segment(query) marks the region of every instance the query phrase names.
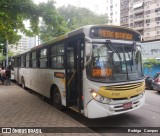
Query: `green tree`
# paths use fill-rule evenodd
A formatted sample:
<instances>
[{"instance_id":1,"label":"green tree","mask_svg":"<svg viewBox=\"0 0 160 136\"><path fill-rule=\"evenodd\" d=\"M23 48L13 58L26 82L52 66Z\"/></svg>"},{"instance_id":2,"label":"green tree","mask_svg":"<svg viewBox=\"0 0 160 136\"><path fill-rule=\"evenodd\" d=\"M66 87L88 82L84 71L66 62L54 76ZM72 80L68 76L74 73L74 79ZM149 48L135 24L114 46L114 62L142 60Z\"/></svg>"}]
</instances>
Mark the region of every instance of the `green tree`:
<instances>
[{"instance_id":1,"label":"green tree","mask_svg":"<svg viewBox=\"0 0 160 136\"><path fill-rule=\"evenodd\" d=\"M65 21L58 13L56 7L55 7L53 2L49 1L47 2L49 3L41 3L39 6L41 10L42 10L46 13L50 15L50 18L47 18L49 17L43 19L43 21L41 21L40 34L40 39L42 43L47 42L54 39L55 38L67 32L68 30L67 31L67 26ZM48 20L46 23L45 20Z\"/></svg>"},{"instance_id":2,"label":"green tree","mask_svg":"<svg viewBox=\"0 0 160 136\"><path fill-rule=\"evenodd\" d=\"M144 63L144 67L147 68L152 68L153 66L160 65L160 63L157 59L153 58L148 58Z\"/></svg>"},{"instance_id":3,"label":"green tree","mask_svg":"<svg viewBox=\"0 0 160 136\"><path fill-rule=\"evenodd\" d=\"M63 6L59 8L58 7L58 11L61 16L63 16L63 17L68 24L69 29L72 30L78 28L82 26L88 25L103 24L107 24L108 22L108 16L107 14L103 14L99 15L95 13L88 9L80 7L76 7L71 5L66 6L68 7L64 6Z\"/></svg>"},{"instance_id":4,"label":"green tree","mask_svg":"<svg viewBox=\"0 0 160 136\"><path fill-rule=\"evenodd\" d=\"M100 15L96 14L88 9L84 8L77 7L69 5L67 7L63 6L57 9L59 14L62 16L60 23L60 27L56 27L56 29L49 25L42 24L41 26L40 33L40 38L42 42L46 42L52 40L58 36L70 31L71 31L78 28L82 26L89 25L100 24L104 24L108 23L108 18L107 14ZM49 4L46 8L46 9L50 9Z\"/></svg>"},{"instance_id":5,"label":"green tree","mask_svg":"<svg viewBox=\"0 0 160 136\"><path fill-rule=\"evenodd\" d=\"M54 1L52 0L48 1L48 3L42 3L38 5L32 2L34 1L30 0L1 0L0 3L0 37L1 41L9 40L9 44L15 44L21 38L20 34L17 33L20 32L21 32L26 35L29 36L37 35L39 32L39 20L41 16L42 20L45 24L47 26L53 27L55 29L60 33L60 31L63 31L61 24L61 22L63 22L61 17L58 14L54 5ZM25 27L24 21L29 21L30 25L29 29ZM48 9L46 8L49 6L50 6Z\"/></svg>"}]
</instances>

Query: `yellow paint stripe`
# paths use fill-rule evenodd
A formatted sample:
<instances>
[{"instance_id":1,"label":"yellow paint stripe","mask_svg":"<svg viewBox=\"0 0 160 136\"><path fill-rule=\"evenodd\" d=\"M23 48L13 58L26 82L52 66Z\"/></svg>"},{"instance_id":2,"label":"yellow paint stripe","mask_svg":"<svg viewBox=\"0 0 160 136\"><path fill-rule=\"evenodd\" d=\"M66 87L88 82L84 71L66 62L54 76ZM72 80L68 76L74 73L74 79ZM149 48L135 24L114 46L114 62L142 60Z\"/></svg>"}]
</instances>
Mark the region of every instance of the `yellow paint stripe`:
<instances>
[{"instance_id":1,"label":"yellow paint stripe","mask_svg":"<svg viewBox=\"0 0 160 136\"><path fill-rule=\"evenodd\" d=\"M107 98L128 98L128 99L132 97L133 96L143 93L145 89L145 83L143 82L142 86L132 89L128 90L124 90L123 92L123 90L119 91L115 90L106 90L106 87L100 87L99 92L98 90L98 94L99 94Z\"/></svg>"}]
</instances>

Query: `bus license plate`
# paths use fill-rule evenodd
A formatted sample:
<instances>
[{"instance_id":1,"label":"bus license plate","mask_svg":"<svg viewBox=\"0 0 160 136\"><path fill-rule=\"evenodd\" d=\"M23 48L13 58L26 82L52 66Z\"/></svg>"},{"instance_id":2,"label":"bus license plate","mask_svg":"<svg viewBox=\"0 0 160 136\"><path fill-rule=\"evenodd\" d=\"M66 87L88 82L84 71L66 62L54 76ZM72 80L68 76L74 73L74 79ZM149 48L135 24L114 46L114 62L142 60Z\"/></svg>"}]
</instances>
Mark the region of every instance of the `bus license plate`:
<instances>
[{"instance_id":1,"label":"bus license plate","mask_svg":"<svg viewBox=\"0 0 160 136\"><path fill-rule=\"evenodd\" d=\"M124 103L123 106L124 109L127 109L132 107L132 102L128 103Z\"/></svg>"}]
</instances>

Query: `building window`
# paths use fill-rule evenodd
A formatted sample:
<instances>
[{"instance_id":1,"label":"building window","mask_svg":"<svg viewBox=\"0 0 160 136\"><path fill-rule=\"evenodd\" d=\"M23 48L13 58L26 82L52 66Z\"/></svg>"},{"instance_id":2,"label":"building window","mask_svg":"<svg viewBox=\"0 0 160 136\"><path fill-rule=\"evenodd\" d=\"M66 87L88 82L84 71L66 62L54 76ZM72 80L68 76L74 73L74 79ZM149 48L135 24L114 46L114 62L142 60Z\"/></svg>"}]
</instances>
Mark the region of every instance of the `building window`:
<instances>
[{"instance_id":1,"label":"building window","mask_svg":"<svg viewBox=\"0 0 160 136\"><path fill-rule=\"evenodd\" d=\"M131 23L130 25L132 28L133 24L133 23Z\"/></svg>"},{"instance_id":2,"label":"building window","mask_svg":"<svg viewBox=\"0 0 160 136\"><path fill-rule=\"evenodd\" d=\"M130 19L133 19L133 15L130 15Z\"/></svg>"},{"instance_id":3,"label":"building window","mask_svg":"<svg viewBox=\"0 0 160 136\"><path fill-rule=\"evenodd\" d=\"M150 6L150 0L148 3L147 1L145 5L148 7Z\"/></svg>"},{"instance_id":4,"label":"building window","mask_svg":"<svg viewBox=\"0 0 160 136\"><path fill-rule=\"evenodd\" d=\"M155 39L160 39L160 35L159 35L155 37L157 38Z\"/></svg>"},{"instance_id":5,"label":"building window","mask_svg":"<svg viewBox=\"0 0 160 136\"><path fill-rule=\"evenodd\" d=\"M150 28L148 28L147 27L146 32L150 32Z\"/></svg>"},{"instance_id":6,"label":"building window","mask_svg":"<svg viewBox=\"0 0 160 136\"><path fill-rule=\"evenodd\" d=\"M150 19L147 19L146 22L147 24L150 23Z\"/></svg>"},{"instance_id":7,"label":"building window","mask_svg":"<svg viewBox=\"0 0 160 136\"><path fill-rule=\"evenodd\" d=\"M158 15L160 12L160 8L155 9L155 11Z\"/></svg>"},{"instance_id":8,"label":"building window","mask_svg":"<svg viewBox=\"0 0 160 136\"><path fill-rule=\"evenodd\" d=\"M160 17L156 17L155 20L156 21L160 21Z\"/></svg>"},{"instance_id":9,"label":"building window","mask_svg":"<svg viewBox=\"0 0 160 136\"><path fill-rule=\"evenodd\" d=\"M157 26L156 29L156 31L160 31L160 26Z\"/></svg>"},{"instance_id":10,"label":"building window","mask_svg":"<svg viewBox=\"0 0 160 136\"><path fill-rule=\"evenodd\" d=\"M146 15L150 14L150 10L148 10L147 12L146 10Z\"/></svg>"}]
</instances>

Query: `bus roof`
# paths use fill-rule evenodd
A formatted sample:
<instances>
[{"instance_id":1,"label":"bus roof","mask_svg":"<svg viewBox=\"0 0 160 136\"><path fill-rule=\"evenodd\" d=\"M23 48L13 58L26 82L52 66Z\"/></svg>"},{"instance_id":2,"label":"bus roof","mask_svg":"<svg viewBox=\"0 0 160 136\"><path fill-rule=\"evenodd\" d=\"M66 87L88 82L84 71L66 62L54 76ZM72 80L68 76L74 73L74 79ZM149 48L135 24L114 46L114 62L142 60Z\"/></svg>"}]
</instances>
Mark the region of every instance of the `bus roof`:
<instances>
[{"instance_id":1,"label":"bus roof","mask_svg":"<svg viewBox=\"0 0 160 136\"><path fill-rule=\"evenodd\" d=\"M86 35L88 31L88 35L87 35L89 38L89 32L90 28L95 27L107 27L116 28L120 28L126 30L132 31L138 34L139 35L141 34L137 31L130 28L129 28L122 26L109 25L105 25L106 24L102 25L89 25L81 27L75 30L60 36L52 40L40 45L36 46L30 49L32 50L40 48L46 45L47 45L58 42L59 41L69 38L69 37L83 33L86 33Z\"/></svg>"}]
</instances>

